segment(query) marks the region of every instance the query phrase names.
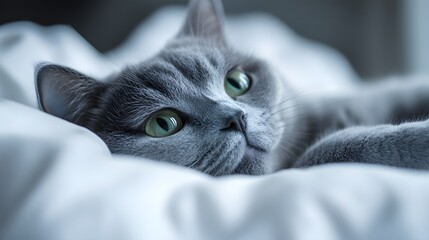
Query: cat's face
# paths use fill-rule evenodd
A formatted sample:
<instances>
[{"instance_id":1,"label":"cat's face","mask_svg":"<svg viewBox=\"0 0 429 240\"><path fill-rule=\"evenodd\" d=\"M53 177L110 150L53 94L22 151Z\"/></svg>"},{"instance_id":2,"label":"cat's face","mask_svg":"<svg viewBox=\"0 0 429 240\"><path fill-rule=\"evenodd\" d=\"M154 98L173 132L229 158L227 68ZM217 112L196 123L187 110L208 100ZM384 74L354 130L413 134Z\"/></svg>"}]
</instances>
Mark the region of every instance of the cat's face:
<instances>
[{"instance_id":1,"label":"cat's face","mask_svg":"<svg viewBox=\"0 0 429 240\"><path fill-rule=\"evenodd\" d=\"M262 174L268 172L274 157L272 153L280 140L282 129L278 129L278 115L273 115L271 110L279 100L279 81L268 66L264 62L235 51L223 40L218 2L203 0L192 2L185 28L159 54L148 60L137 65L129 67L102 83L69 69L55 65L43 65L39 67L37 76L39 102L45 111L91 129L104 140L113 153L129 154L189 167L214 175L221 175L238 173L249 174ZM196 17L205 13L205 21Z\"/></svg>"}]
</instances>

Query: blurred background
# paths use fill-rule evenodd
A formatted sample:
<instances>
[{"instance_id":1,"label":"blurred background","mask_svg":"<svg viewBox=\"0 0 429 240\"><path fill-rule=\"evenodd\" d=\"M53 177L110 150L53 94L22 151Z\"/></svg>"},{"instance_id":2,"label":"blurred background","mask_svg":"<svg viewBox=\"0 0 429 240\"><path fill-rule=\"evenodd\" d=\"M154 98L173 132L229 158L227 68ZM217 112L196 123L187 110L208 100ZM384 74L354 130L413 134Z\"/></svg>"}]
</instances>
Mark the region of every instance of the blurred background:
<instances>
[{"instance_id":1,"label":"blurred background","mask_svg":"<svg viewBox=\"0 0 429 240\"><path fill-rule=\"evenodd\" d=\"M294 30L303 36L323 43L338 49L348 58L359 75L369 79L395 74L418 73L429 72L429 0L263 0L241 0L229 1L223 0L227 15L232 15L256 11L268 12L281 19ZM13 21L28 20L44 25L63 24L71 25L99 50L103 52L116 46L127 37L130 32L143 20L158 8L168 5L186 5L188 0L76 0L72 1L50 0L0 0L0 25Z\"/></svg>"}]
</instances>

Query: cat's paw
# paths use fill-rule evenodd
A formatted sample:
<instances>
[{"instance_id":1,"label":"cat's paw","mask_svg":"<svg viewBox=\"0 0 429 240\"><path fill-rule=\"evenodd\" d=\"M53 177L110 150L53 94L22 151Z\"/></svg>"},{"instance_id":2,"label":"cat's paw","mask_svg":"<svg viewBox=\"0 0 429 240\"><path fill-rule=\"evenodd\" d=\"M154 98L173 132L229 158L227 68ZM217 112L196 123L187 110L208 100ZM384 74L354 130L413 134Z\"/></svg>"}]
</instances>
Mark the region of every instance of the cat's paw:
<instances>
[{"instance_id":1,"label":"cat's paw","mask_svg":"<svg viewBox=\"0 0 429 240\"><path fill-rule=\"evenodd\" d=\"M398 125L383 125L368 127L356 127L348 128L324 137L306 151L301 158L296 161L293 167L306 167L329 163L359 163L385 165L398 167L418 169L429 169L429 130L428 125L429 121L421 122L406 123Z\"/></svg>"},{"instance_id":2,"label":"cat's paw","mask_svg":"<svg viewBox=\"0 0 429 240\"><path fill-rule=\"evenodd\" d=\"M372 151L370 146L373 146L377 141L377 135L373 133L381 130L385 126L381 126L374 129L371 127L352 127L326 136L318 141L307 150L293 165L293 167L299 168L330 163L343 163L347 162L358 163L368 163L367 153Z\"/></svg>"}]
</instances>

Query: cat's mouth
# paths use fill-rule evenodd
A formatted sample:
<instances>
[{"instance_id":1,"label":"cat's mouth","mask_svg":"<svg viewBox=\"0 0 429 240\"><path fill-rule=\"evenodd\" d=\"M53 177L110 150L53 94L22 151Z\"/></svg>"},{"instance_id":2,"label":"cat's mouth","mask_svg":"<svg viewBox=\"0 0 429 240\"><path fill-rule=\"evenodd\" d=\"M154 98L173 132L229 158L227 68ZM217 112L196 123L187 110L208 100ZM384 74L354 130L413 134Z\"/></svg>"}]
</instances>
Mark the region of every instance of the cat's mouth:
<instances>
[{"instance_id":1,"label":"cat's mouth","mask_svg":"<svg viewBox=\"0 0 429 240\"><path fill-rule=\"evenodd\" d=\"M234 174L260 175L262 175L267 172L266 168L267 164L266 163L266 159L268 155L270 150L266 148L255 143L253 143L255 139L251 139L246 133L244 137L246 142L244 153L239 161L238 165L236 167L232 172Z\"/></svg>"},{"instance_id":2,"label":"cat's mouth","mask_svg":"<svg viewBox=\"0 0 429 240\"><path fill-rule=\"evenodd\" d=\"M224 155L224 160L222 164L208 171L209 174L217 176L223 175L234 174L239 174L258 175L265 174L266 159L270 150L258 144L258 139L253 138L247 134L239 133L235 133L227 138L230 143L228 147L229 151ZM236 144L231 144L233 141ZM224 148L220 147L220 149L226 149Z\"/></svg>"},{"instance_id":3,"label":"cat's mouth","mask_svg":"<svg viewBox=\"0 0 429 240\"><path fill-rule=\"evenodd\" d=\"M241 158L239 163L235 169L229 174L235 174L258 175L262 175L267 173L266 165L266 159L268 155L268 151L264 149L260 148L255 148L255 147L251 145L247 145L242 158Z\"/></svg>"},{"instance_id":4,"label":"cat's mouth","mask_svg":"<svg viewBox=\"0 0 429 240\"><path fill-rule=\"evenodd\" d=\"M243 133L246 144L246 149L254 150L256 151L263 152L267 152L271 149L269 149L267 147L257 144L258 141L252 136L253 135L247 132L245 132Z\"/></svg>"},{"instance_id":5,"label":"cat's mouth","mask_svg":"<svg viewBox=\"0 0 429 240\"><path fill-rule=\"evenodd\" d=\"M263 152L267 152L270 150L261 147L259 146L254 145L250 143L249 142L246 137L246 151L252 151Z\"/></svg>"}]
</instances>

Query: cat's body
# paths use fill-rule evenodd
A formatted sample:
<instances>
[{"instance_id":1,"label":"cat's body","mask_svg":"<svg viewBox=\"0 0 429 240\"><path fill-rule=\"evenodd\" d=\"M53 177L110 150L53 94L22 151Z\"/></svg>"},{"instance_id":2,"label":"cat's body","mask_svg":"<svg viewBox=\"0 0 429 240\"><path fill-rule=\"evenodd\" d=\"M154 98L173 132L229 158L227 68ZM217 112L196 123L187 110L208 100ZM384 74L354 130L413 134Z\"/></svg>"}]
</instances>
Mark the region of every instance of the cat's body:
<instances>
[{"instance_id":1,"label":"cat's body","mask_svg":"<svg viewBox=\"0 0 429 240\"><path fill-rule=\"evenodd\" d=\"M181 32L156 56L135 66L131 66L112 76L107 81L99 82L73 70L57 65L41 64L36 71L36 85L41 108L47 112L90 129L102 138L113 153L128 154L190 167L213 175L238 174L264 174L283 168L308 166L330 162L354 162L375 163L429 170L429 121L419 121L396 125L382 125L391 123L396 124L410 120L425 119L429 112L426 108L429 98L429 82L421 81L406 85L399 83L386 87L382 86L356 85L349 95L298 94L283 77L265 62L234 50L223 38L222 11L219 1L197 0L191 3L187 20Z\"/></svg>"}]
</instances>

